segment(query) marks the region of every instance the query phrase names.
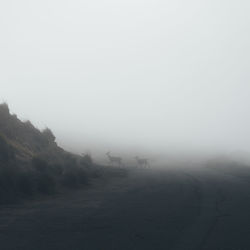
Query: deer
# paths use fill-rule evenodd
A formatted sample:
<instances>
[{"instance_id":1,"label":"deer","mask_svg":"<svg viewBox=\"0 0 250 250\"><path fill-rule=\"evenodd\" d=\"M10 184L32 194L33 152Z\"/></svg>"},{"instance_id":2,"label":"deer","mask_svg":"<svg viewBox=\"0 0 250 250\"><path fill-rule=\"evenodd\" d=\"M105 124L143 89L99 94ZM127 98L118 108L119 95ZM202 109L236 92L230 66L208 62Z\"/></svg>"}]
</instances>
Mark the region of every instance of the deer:
<instances>
[{"instance_id":1,"label":"deer","mask_svg":"<svg viewBox=\"0 0 250 250\"><path fill-rule=\"evenodd\" d=\"M138 166L146 168L146 167L150 167L149 162L148 164L148 159L143 158L139 158L137 155L135 158L137 162L137 164Z\"/></svg>"},{"instance_id":2,"label":"deer","mask_svg":"<svg viewBox=\"0 0 250 250\"><path fill-rule=\"evenodd\" d=\"M119 166L123 165L122 164L122 158L120 157L111 156L110 152L107 152L106 154L111 164L113 165L113 163L118 165Z\"/></svg>"}]
</instances>

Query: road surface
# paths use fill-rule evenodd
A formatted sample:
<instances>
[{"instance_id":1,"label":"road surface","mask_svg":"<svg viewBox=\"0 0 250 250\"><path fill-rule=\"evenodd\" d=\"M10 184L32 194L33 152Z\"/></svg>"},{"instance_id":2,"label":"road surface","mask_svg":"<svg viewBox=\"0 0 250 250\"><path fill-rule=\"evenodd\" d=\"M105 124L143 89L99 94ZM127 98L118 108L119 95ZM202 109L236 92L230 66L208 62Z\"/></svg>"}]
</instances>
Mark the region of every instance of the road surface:
<instances>
[{"instance_id":1,"label":"road surface","mask_svg":"<svg viewBox=\"0 0 250 250\"><path fill-rule=\"evenodd\" d=\"M204 167L191 170L183 168L178 169L138 170L132 171L127 178L119 178L106 185L101 184L94 187L51 199L4 207L0 208L0 250L162 250L250 250L250 170L246 170L243 174L239 172L214 169Z\"/></svg>"}]
</instances>

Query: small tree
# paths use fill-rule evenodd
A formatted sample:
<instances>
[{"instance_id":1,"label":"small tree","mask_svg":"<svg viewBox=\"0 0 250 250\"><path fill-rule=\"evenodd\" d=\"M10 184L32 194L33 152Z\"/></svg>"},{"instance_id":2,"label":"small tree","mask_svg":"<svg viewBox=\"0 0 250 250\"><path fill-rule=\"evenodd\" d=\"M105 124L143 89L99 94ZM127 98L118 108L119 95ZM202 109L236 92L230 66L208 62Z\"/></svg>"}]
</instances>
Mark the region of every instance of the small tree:
<instances>
[{"instance_id":1,"label":"small tree","mask_svg":"<svg viewBox=\"0 0 250 250\"><path fill-rule=\"evenodd\" d=\"M86 154L82 154L81 160L81 164L84 165L85 165L89 166L93 164L93 160L90 154L88 153Z\"/></svg>"},{"instance_id":2,"label":"small tree","mask_svg":"<svg viewBox=\"0 0 250 250\"><path fill-rule=\"evenodd\" d=\"M7 103L1 103L0 106L0 111L1 115L9 115L9 108Z\"/></svg>"},{"instance_id":3,"label":"small tree","mask_svg":"<svg viewBox=\"0 0 250 250\"><path fill-rule=\"evenodd\" d=\"M47 128L43 130L42 133L47 139L49 142L54 142L56 138L53 133L49 128Z\"/></svg>"}]
</instances>

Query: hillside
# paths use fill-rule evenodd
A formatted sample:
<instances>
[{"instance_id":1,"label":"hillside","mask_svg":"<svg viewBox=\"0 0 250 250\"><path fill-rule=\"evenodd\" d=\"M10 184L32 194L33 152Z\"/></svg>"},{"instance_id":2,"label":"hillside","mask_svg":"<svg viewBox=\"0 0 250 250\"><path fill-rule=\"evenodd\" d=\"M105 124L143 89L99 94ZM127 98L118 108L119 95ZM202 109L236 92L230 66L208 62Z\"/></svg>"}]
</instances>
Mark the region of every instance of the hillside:
<instances>
[{"instance_id":1,"label":"hillside","mask_svg":"<svg viewBox=\"0 0 250 250\"><path fill-rule=\"evenodd\" d=\"M0 104L0 136L9 146L15 154L16 160L23 162L29 162L32 158L37 157L45 158L50 163L61 163L65 162L65 158L72 157L76 159L86 160L85 164L90 164L88 157L84 158L65 151L57 145L55 141L55 137L51 130L47 128L42 131L34 127L32 123L29 121L24 122L18 119L16 115L11 115L7 104L3 103L4 104Z\"/></svg>"},{"instance_id":2,"label":"hillside","mask_svg":"<svg viewBox=\"0 0 250 250\"><path fill-rule=\"evenodd\" d=\"M23 122L15 115L11 115L7 104L4 103L0 105L0 203L14 202L20 199L27 198L35 198L38 194L43 195L52 194L63 188L75 188L83 186L89 183L89 178L97 177L99 172L100 167L93 164L90 155L80 156L67 152L58 146L55 141L55 137L50 129L47 128L42 131L34 127L30 121Z\"/></svg>"}]
</instances>

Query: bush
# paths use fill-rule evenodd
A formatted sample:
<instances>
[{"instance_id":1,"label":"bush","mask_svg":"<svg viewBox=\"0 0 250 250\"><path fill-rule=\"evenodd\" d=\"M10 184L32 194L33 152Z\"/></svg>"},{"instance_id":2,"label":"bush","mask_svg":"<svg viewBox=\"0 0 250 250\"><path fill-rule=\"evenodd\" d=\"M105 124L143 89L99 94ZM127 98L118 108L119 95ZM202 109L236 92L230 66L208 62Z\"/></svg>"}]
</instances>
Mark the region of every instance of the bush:
<instances>
[{"instance_id":1,"label":"bush","mask_svg":"<svg viewBox=\"0 0 250 250\"><path fill-rule=\"evenodd\" d=\"M48 163L44 160L38 157L33 157L32 160L32 167L33 167L35 171L37 171L41 173L45 173L48 172L49 168L49 167Z\"/></svg>"},{"instance_id":2,"label":"bush","mask_svg":"<svg viewBox=\"0 0 250 250\"><path fill-rule=\"evenodd\" d=\"M49 165L45 160L38 157L34 157L32 160L32 166L34 170L34 176L35 184L37 192L44 194L51 194L55 192L56 183L55 178L56 174L57 176L57 171L59 171L59 167L56 168Z\"/></svg>"},{"instance_id":3,"label":"bush","mask_svg":"<svg viewBox=\"0 0 250 250\"><path fill-rule=\"evenodd\" d=\"M38 194L49 195L55 193L56 187L60 184L68 188L77 188L82 186L88 184L88 174L77 162L75 158L70 155L67 155L64 166L57 164L50 165L47 161L40 157L34 157L30 163L22 163L20 166L20 162L6 160L8 157L4 158L7 162L0 162L0 204L15 202L21 198L25 198L34 197ZM8 152L4 156L8 155L9 150L1 152ZM7 146L2 142L3 147Z\"/></svg>"},{"instance_id":4,"label":"bush","mask_svg":"<svg viewBox=\"0 0 250 250\"><path fill-rule=\"evenodd\" d=\"M33 173L29 171L30 172L20 172L19 176L18 177L18 189L20 193L26 196L32 196L35 192L36 191L35 184L34 175Z\"/></svg>"},{"instance_id":5,"label":"bush","mask_svg":"<svg viewBox=\"0 0 250 250\"><path fill-rule=\"evenodd\" d=\"M54 179L51 175L50 177L48 174L41 173L43 174L39 174L36 176L36 180L37 190L38 192L44 194L53 194L55 191L56 184Z\"/></svg>"},{"instance_id":6,"label":"bush","mask_svg":"<svg viewBox=\"0 0 250 250\"><path fill-rule=\"evenodd\" d=\"M62 181L61 180L62 185L68 187L72 188L76 188L78 185L76 173L72 171L67 171L67 172L63 174Z\"/></svg>"},{"instance_id":7,"label":"bush","mask_svg":"<svg viewBox=\"0 0 250 250\"><path fill-rule=\"evenodd\" d=\"M15 157L14 151L12 147L8 145L4 137L0 135L0 162L5 163L9 162L10 160L14 158L14 155Z\"/></svg>"},{"instance_id":8,"label":"bush","mask_svg":"<svg viewBox=\"0 0 250 250\"><path fill-rule=\"evenodd\" d=\"M62 181L61 180L62 185L66 186L67 187L74 188L78 187L82 185L86 185L88 182L88 178L86 173L82 168L78 167L74 166L76 167L71 166L73 167L68 168L66 172L63 174Z\"/></svg>"},{"instance_id":9,"label":"bush","mask_svg":"<svg viewBox=\"0 0 250 250\"><path fill-rule=\"evenodd\" d=\"M63 171L63 169L62 165L58 164L55 164L50 166L50 171L54 176L58 176L58 177L62 175Z\"/></svg>"},{"instance_id":10,"label":"bush","mask_svg":"<svg viewBox=\"0 0 250 250\"><path fill-rule=\"evenodd\" d=\"M17 196L18 190L17 179L18 181L18 169L17 169L13 166L9 165L5 165L0 167L0 203L9 202L11 202L15 200Z\"/></svg>"},{"instance_id":11,"label":"bush","mask_svg":"<svg viewBox=\"0 0 250 250\"><path fill-rule=\"evenodd\" d=\"M87 174L83 169L79 168L77 172L77 180L80 185L83 185L88 184L88 178Z\"/></svg>"},{"instance_id":12,"label":"bush","mask_svg":"<svg viewBox=\"0 0 250 250\"><path fill-rule=\"evenodd\" d=\"M47 128L43 130L42 133L46 139L50 142L54 142L56 138L53 133L49 128Z\"/></svg>"},{"instance_id":13,"label":"bush","mask_svg":"<svg viewBox=\"0 0 250 250\"><path fill-rule=\"evenodd\" d=\"M81 165L84 165L87 166L85 165L89 166L93 164L93 162L92 158L90 154L85 154L83 157L82 155L81 162L80 161Z\"/></svg>"}]
</instances>

